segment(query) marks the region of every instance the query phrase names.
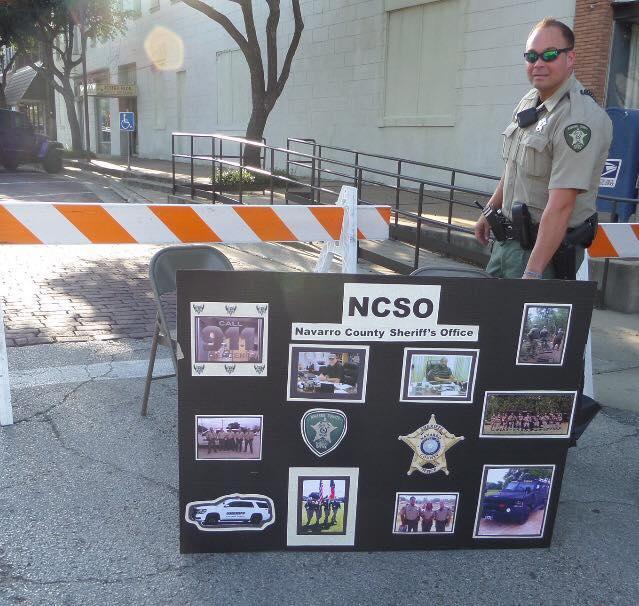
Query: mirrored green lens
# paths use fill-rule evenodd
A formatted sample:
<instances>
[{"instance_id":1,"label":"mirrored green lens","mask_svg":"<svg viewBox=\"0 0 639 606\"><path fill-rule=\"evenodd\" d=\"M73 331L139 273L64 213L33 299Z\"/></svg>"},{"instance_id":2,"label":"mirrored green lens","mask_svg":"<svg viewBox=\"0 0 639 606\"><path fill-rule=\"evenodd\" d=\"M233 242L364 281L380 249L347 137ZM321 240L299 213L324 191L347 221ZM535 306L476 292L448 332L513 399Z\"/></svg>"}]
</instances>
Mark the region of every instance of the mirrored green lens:
<instances>
[{"instance_id":1,"label":"mirrored green lens","mask_svg":"<svg viewBox=\"0 0 639 606\"><path fill-rule=\"evenodd\" d=\"M542 55L542 59L547 62L549 61L553 61L558 57L559 53L560 52L556 49L552 49L554 50L548 50L543 52Z\"/></svg>"},{"instance_id":2,"label":"mirrored green lens","mask_svg":"<svg viewBox=\"0 0 639 606\"><path fill-rule=\"evenodd\" d=\"M534 51L529 51L524 53L524 56L526 60L530 63L532 63L536 62L539 57L539 55Z\"/></svg>"}]
</instances>

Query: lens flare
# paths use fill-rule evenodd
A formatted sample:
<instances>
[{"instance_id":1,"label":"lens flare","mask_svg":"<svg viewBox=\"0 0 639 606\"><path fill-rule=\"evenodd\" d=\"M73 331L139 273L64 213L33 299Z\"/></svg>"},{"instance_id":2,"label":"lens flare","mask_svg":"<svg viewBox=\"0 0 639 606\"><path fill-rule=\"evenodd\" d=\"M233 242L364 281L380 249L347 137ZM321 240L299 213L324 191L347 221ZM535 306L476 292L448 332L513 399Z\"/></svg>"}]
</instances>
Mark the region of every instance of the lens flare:
<instances>
[{"instance_id":1,"label":"lens flare","mask_svg":"<svg viewBox=\"0 0 639 606\"><path fill-rule=\"evenodd\" d=\"M163 26L156 26L151 31L146 38L144 44L145 51L149 59L157 69L165 71L173 71L178 70L183 66L184 58L184 43L180 36Z\"/></svg>"}]
</instances>

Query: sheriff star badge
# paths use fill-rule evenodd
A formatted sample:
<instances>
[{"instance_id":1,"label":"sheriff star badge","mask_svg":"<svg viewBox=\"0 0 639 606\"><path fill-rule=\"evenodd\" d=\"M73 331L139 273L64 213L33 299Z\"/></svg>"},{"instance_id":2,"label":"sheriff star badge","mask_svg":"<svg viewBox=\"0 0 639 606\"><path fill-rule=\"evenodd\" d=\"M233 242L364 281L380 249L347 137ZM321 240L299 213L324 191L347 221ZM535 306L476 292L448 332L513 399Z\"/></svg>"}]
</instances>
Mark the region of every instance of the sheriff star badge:
<instances>
[{"instance_id":1,"label":"sheriff star badge","mask_svg":"<svg viewBox=\"0 0 639 606\"><path fill-rule=\"evenodd\" d=\"M446 451L458 442L464 440L464 436L456 436L447 431L444 427L438 424L433 413L428 423L406 436L398 436L398 439L406 443L415 452L407 475L411 475L415 470L425 474L432 474L441 470L447 475L449 474L445 455Z\"/></svg>"}]
</instances>

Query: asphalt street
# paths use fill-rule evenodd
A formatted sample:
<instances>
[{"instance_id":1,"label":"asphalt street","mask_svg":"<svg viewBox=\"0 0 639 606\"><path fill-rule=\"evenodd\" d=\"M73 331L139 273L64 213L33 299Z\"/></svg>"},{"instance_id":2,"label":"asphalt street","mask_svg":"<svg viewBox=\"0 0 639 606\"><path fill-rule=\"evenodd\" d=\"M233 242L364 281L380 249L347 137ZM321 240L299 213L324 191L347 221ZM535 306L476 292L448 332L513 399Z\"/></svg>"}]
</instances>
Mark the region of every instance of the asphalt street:
<instances>
[{"instance_id":1,"label":"asphalt street","mask_svg":"<svg viewBox=\"0 0 639 606\"><path fill-rule=\"evenodd\" d=\"M85 175L79 171L69 170L68 169L57 175L51 175L38 169L27 166L22 166L16 171L7 171L0 168L0 201L7 202L13 201L58 203L67 202L98 202L100 198L96 195L94 182L86 179Z\"/></svg>"},{"instance_id":2,"label":"asphalt street","mask_svg":"<svg viewBox=\"0 0 639 606\"><path fill-rule=\"evenodd\" d=\"M605 407L568 457L553 541L550 549L350 553L259 553L180 556L178 543L177 384L173 378L153 382L149 418L139 416L154 308L146 276L148 262L156 247L32 247L0 247L0 304L5 312L15 424L0 431L0 605L159 605L244 604L407 604L426 601L452 605L497 604L639 604L639 455L639 414ZM104 182L73 171L54 177L24 168L11 175L0 171L0 199L67 201L93 201L106 195ZM594 324L600 335L613 335L595 346L595 362L602 370L608 392L635 398L636 385L620 393L620 374L636 370L636 325L620 330L616 324ZM307 272L314 264L313 252L274 245L225 248L235 267ZM163 356L155 374L169 373L172 364Z\"/></svg>"},{"instance_id":3,"label":"asphalt street","mask_svg":"<svg viewBox=\"0 0 639 606\"><path fill-rule=\"evenodd\" d=\"M407 604L426 601L455 605L473 605L486 601L498 605L541 604L626 605L639 603L639 519L638 478L639 415L606 408L600 413L568 458L552 546L548 549L350 553L255 553L212 555L180 555L178 546L177 385L174 379L157 380L152 387L149 418L141 418L139 411L149 339L117 340L10 348L10 373L18 379L13 385L16 425L0 429L0 604L67 605L193 605L226 603L291 604Z\"/></svg>"}]
</instances>

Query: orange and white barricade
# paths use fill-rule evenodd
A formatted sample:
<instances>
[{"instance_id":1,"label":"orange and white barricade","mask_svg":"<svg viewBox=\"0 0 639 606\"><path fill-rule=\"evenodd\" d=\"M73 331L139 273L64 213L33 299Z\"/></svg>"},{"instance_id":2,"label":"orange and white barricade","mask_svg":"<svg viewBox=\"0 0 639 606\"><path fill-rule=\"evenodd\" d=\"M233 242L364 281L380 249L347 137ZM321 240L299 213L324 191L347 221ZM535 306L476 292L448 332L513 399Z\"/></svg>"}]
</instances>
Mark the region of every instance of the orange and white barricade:
<instances>
[{"instance_id":1,"label":"orange and white barricade","mask_svg":"<svg viewBox=\"0 0 639 606\"><path fill-rule=\"evenodd\" d=\"M390 211L389 206L357 205L356 188L343 186L337 205L285 205L257 206L200 204L196 205L152 204L65 204L30 202L0 202L0 244L43 244L47 245L90 244L144 244L167 245L185 243L203 243L326 242L315 271L324 271L327 266L326 259L339 250L342 257L342 272L356 273L357 240L387 240L389 235ZM13 423L3 316L0 308L0 425L9 425Z\"/></svg>"}]
</instances>

